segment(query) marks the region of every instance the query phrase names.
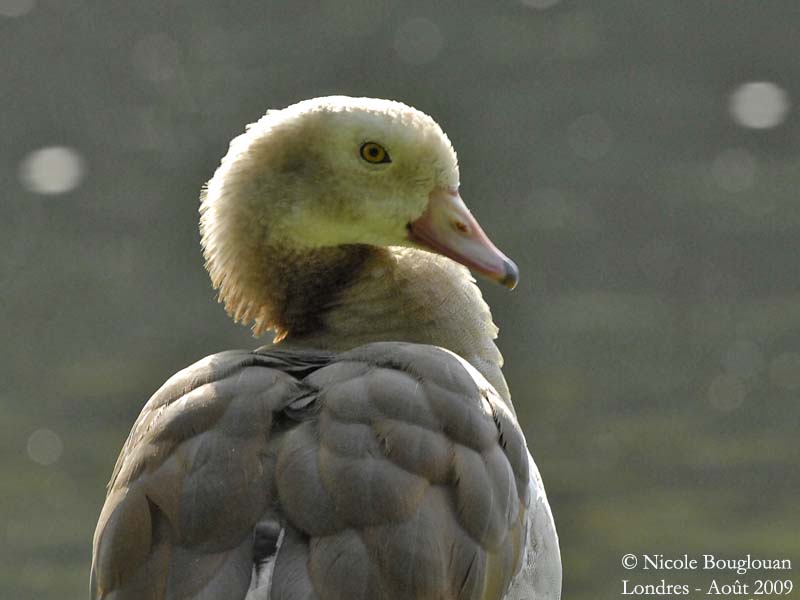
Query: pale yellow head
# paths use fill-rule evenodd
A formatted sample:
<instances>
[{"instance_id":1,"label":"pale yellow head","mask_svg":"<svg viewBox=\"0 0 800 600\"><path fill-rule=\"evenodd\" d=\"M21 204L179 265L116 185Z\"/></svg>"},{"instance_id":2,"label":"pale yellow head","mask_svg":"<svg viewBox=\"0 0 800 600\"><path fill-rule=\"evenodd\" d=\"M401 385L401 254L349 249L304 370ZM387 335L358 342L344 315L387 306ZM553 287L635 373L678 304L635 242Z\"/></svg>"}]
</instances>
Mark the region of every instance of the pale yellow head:
<instances>
[{"instance_id":1,"label":"pale yellow head","mask_svg":"<svg viewBox=\"0 0 800 600\"><path fill-rule=\"evenodd\" d=\"M352 243L383 245L403 245L406 235L405 225L424 213L430 192L438 186L457 187L459 178L456 156L446 135L430 117L402 103L386 100L335 96L304 101L282 110L270 111L232 142L229 152L208 187L204 203L203 223L225 217L218 212L230 210L230 204L247 202L250 215L262 224L269 241L300 246L331 246ZM369 151L383 153L383 160L374 163Z\"/></svg>"},{"instance_id":2,"label":"pale yellow head","mask_svg":"<svg viewBox=\"0 0 800 600\"><path fill-rule=\"evenodd\" d=\"M434 120L418 110L396 101L336 96L306 100L282 110L270 111L234 141L203 195L201 209L201 231L207 267L225 305L238 321L255 320L257 333L271 326L271 314L280 298L270 297L271 277L281 276L280 266L270 262L313 250L360 244L375 246L406 246L433 250L485 272L504 268L491 265L483 270L469 262L469 237L484 236L475 244L489 242L458 196L459 175L456 155L448 138ZM450 240L446 237L460 236L464 240ZM458 253L467 248L464 261ZM447 253L463 241L465 245Z\"/></svg>"}]
</instances>

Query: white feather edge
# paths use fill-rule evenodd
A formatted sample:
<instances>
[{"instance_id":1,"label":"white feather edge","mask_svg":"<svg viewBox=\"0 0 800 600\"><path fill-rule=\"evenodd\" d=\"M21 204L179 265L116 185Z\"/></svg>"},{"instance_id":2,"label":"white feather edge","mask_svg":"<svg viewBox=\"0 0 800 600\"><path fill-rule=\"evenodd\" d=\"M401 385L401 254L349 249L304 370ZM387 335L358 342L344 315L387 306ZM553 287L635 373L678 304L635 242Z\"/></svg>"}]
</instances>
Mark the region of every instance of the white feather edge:
<instances>
[{"instance_id":1,"label":"white feather edge","mask_svg":"<svg viewBox=\"0 0 800 600\"><path fill-rule=\"evenodd\" d=\"M271 586L275 566L285 535L285 529L281 529L276 544L275 553L267 559L259 570L254 564L251 579L251 583L246 596L244 600L269 600L271 592Z\"/></svg>"},{"instance_id":2,"label":"white feather edge","mask_svg":"<svg viewBox=\"0 0 800 600\"><path fill-rule=\"evenodd\" d=\"M529 490L531 498L528 513L525 552L521 569L514 578L503 600L561 600L562 575L559 542L551 509L545 491L541 475L529 451L528 453L530 476Z\"/></svg>"}]
</instances>

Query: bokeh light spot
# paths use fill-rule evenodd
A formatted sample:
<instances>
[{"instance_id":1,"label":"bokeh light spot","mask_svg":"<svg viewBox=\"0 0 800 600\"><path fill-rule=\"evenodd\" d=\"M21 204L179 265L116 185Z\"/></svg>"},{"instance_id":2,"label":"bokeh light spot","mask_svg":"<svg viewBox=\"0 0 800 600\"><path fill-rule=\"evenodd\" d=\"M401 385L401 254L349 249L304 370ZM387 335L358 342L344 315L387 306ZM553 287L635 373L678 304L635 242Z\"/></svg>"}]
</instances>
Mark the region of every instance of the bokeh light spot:
<instances>
[{"instance_id":1,"label":"bokeh light spot","mask_svg":"<svg viewBox=\"0 0 800 600\"><path fill-rule=\"evenodd\" d=\"M51 465L58 461L62 454L63 450L63 444L59 435L51 430L42 428L35 431L29 436L27 443L27 451L30 459L39 464L46 466Z\"/></svg>"},{"instance_id":2,"label":"bokeh light spot","mask_svg":"<svg viewBox=\"0 0 800 600\"><path fill-rule=\"evenodd\" d=\"M23 16L27 14L35 8L36 4L36 0L0 0L0 16L13 18Z\"/></svg>"},{"instance_id":3,"label":"bokeh light spot","mask_svg":"<svg viewBox=\"0 0 800 600\"><path fill-rule=\"evenodd\" d=\"M800 390L800 354L796 353L783 353L774 358L770 363L769 374L771 382L778 387L788 391L796 391Z\"/></svg>"},{"instance_id":4,"label":"bokeh light spot","mask_svg":"<svg viewBox=\"0 0 800 600\"><path fill-rule=\"evenodd\" d=\"M135 43L132 54L132 64L139 75L146 80L155 83L167 81L175 77L179 67L179 50L177 44L167 35L159 33L147 35Z\"/></svg>"},{"instance_id":5,"label":"bokeh light spot","mask_svg":"<svg viewBox=\"0 0 800 600\"><path fill-rule=\"evenodd\" d=\"M28 154L22 161L19 168L19 179L23 186L30 191L40 194L52 195L70 192L79 185L85 174L85 162L83 158L76 150L66 147L54 146L39 149Z\"/></svg>"},{"instance_id":6,"label":"bokeh light spot","mask_svg":"<svg viewBox=\"0 0 800 600\"><path fill-rule=\"evenodd\" d=\"M775 127L784 121L788 113L790 105L789 97L785 90L772 82L749 82L740 86L731 94L729 104L730 114L737 123L744 127L756 129L765 129Z\"/></svg>"},{"instance_id":7,"label":"bokeh light spot","mask_svg":"<svg viewBox=\"0 0 800 600\"><path fill-rule=\"evenodd\" d=\"M747 391L743 382L736 376L729 374L725 374L715 377L712 381L708 390L708 399L712 406L717 409L724 412L732 411L742 405L746 397Z\"/></svg>"},{"instance_id":8,"label":"bokeh light spot","mask_svg":"<svg viewBox=\"0 0 800 600\"><path fill-rule=\"evenodd\" d=\"M743 192L753 187L756 182L758 167L755 156L746 149L738 148L726 150L714 159L711 168L711 176L715 184L722 190L733 193Z\"/></svg>"},{"instance_id":9,"label":"bokeh light spot","mask_svg":"<svg viewBox=\"0 0 800 600\"><path fill-rule=\"evenodd\" d=\"M578 118L569 126L567 134L567 141L574 154L582 158L593 160L601 158L607 154L613 144L614 138L613 132L604 119L596 114L588 114Z\"/></svg>"},{"instance_id":10,"label":"bokeh light spot","mask_svg":"<svg viewBox=\"0 0 800 600\"><path fill-rule=\"evenodd\" d=\"M436 24L427 18L412 18L401 24L396 33L394 47L400 60L409 64L420 65L431 62L437 57L443 46L444 40L442 33Z\"/></svg>"}]
</instances>

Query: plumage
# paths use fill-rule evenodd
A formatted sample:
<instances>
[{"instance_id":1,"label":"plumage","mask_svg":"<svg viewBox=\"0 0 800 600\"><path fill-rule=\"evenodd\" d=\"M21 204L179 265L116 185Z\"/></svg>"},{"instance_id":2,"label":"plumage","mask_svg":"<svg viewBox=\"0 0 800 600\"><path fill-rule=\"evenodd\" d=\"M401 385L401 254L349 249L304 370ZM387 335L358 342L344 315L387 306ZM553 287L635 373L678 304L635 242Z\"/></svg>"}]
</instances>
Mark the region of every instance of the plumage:
<instances>
[{"instance_id":1,"label":"plumage","mask_svg":"<svg viewBox=\"0 0 800 600\"><path fill-rule=\"evenodd\" d=\"M506 284L517 279L515 267L490 243L458 197L458 166L449 140L430 117L397 102L334 97L308 101L268 114L235 141L203 195L201 225L207 268L230 315L253 326L255 332L276 331L276 342L253 351L228 351L208 357L171 377L143 408L118 459L95 534L91 586L94 599L166 599L297 600L362 599L557 600L560 596L561 572L557 537L539 473L528 451L501 372L502 358L493 341L498 332L471 276L455 259ZM377 162L360 152L369 143Z\"/></svg>"}]
</instances>

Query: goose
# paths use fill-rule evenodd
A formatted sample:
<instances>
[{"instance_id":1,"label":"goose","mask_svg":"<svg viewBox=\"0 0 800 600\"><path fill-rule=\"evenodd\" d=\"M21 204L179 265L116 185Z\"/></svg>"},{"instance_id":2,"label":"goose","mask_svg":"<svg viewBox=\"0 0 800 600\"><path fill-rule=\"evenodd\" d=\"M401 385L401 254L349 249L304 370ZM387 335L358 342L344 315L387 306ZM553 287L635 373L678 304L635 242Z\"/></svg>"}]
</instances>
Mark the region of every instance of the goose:
<instances>
[{"instance_id":1,"label":"goose","mask_svg":"<svg viewBox=\"0 0 800 600\"><path fill-rule=\"evenodd\" d=\"M361 599L558 600L561 592L561 565L557 535L542 481L519 425L501 369L503 360L494 342L498 332L470 270L512 289L518 280L517 266L494 246L460 197L457 157L443 129L427 114L395 101L337 96L306 100L280 110L272 110L238 136L201 194L200 227L206 267L228 313L258 335L271 330L274 341L256 350L234 350L212 355L172 376L146 403L118 457L94 536L90 588L94 599L354 600Z\"/></svg>"}]
</instances>

